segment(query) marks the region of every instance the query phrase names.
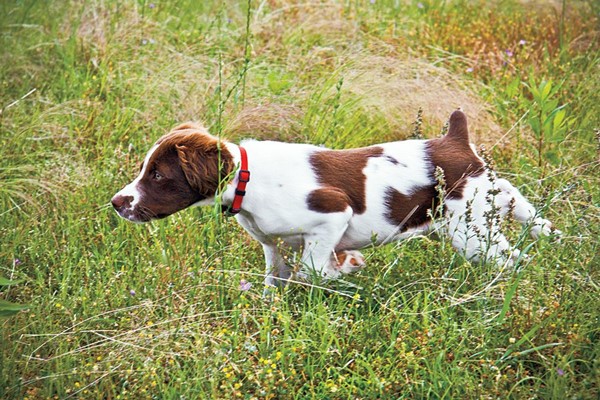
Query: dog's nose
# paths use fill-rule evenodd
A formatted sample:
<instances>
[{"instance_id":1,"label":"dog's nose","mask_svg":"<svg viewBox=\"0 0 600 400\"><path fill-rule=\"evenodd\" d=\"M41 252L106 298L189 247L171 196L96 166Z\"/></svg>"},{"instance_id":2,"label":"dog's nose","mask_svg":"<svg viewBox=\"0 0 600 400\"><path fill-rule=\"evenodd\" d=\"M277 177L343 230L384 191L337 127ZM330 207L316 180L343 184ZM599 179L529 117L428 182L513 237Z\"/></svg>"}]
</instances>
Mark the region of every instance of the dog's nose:
<instances>
[{"instance_id":1,"label":"dog's nose","mask_svg":"<svg viewBox=\"0 0 600 400\"><path fill-rule=\"evenodd\" d=\"M125 196L117 194L112 198L111 202L113 206L116 210L120 210L124 207L129 207L133 198L132 196Z\"/></svg>"}]
</instances>

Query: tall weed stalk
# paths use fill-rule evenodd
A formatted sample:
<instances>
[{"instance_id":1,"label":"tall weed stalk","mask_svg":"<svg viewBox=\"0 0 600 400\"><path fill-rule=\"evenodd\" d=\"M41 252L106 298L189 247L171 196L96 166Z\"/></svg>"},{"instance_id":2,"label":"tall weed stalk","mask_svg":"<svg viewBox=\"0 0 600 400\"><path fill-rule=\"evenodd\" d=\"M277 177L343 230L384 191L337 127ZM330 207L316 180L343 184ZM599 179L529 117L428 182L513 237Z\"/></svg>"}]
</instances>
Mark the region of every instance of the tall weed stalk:
<instances>
[{"instance_id":1,"label":"tall weed stalk","mask_svg":"<svg viewBox=\"0 0 600 400\"><path fill-rule=\"evenodd\" d=\"M532 75L529 80L525 85L531 98L529 105L530 112L527 121L528 125L532 129L534 137L537 156L537 166L539 169L540 179L545 178L546 164L548 162L555 166L560 163L559 150L559 146L565 139L568 132L569 123L569 119L566 108L568 104L559 105L559 102L557 94L561 87L561 84L556 84L551 80L542 80L538 82Z\"/></svg>"}]
</instances>

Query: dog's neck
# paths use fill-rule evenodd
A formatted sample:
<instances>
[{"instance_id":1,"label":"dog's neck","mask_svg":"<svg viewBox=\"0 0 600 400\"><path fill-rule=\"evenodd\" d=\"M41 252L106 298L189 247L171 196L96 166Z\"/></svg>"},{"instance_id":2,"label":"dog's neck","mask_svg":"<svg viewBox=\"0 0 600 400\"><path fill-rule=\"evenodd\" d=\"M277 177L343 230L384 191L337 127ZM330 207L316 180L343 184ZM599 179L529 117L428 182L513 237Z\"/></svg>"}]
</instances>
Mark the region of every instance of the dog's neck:
<instances>
[{"instance_id":1,"label":"dog's neck","mask_svg":"<svg viewBox=\"0 0 600 400\"><path fill-rule=\"evenodd\" d=\"M246 155L246 160L242 161L242 147L229 142L225 142L223 143L233 158L233 164L235 167L229 178L230 179L225 188L221 196L221 206L223 211L230 215L234 215L240 212L241 202L242 204L244 200L236 200L236 197L239 199L240 195L236 196L236 192L237 191L245 191L245 185L240 180L241 176L243 181L246 179L248 174L244 173L240 174L241 169L248 169L248 156ZM236 202L235 206L239 209L231 209L235 202Z\"/></svg>"}]
</instances>

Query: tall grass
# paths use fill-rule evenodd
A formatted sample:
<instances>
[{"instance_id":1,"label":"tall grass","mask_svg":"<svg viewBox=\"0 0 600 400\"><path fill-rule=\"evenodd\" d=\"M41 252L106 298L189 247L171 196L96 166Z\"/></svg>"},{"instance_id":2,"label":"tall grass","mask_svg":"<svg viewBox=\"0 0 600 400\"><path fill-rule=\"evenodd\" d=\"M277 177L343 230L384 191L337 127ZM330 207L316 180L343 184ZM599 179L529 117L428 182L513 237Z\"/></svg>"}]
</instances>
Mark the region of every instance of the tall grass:
<instances>
[{"instance_id":1,"label":"tall grass","mask_svg":"<svg viewBox=\"0 0 600 400\"><path fill-rule=\"evenodd\" d=\"M333 2L199 2L187 0L157 2L69 1L49 4L32 0L0 3L0 205L0 275L20 283L0 290L0 299L29 307L0 323L0 397L9 399L304 398L595 398L599 395L598 296L599 175L598 158L599 97L598 5L587 1L551 2ZM140 226L124 222L109 208L109 197L132 178L147 148L160 135L182 120L199 120L223 138L252 137L316 143L341 148L440 133L448 114L459 105L468 113L475 143L486 144L501 176L508 178L565 233L561 243L529 239L527 231L507 221L508 236L527 256L513 269L467 263L444 242L426 236L366 250L368 269L338 281L291 285L267 299L262 296L264 262L261 249L233 220L221 217L213 208L187 210L167 219Z\"/></svg>"}]
</instances>

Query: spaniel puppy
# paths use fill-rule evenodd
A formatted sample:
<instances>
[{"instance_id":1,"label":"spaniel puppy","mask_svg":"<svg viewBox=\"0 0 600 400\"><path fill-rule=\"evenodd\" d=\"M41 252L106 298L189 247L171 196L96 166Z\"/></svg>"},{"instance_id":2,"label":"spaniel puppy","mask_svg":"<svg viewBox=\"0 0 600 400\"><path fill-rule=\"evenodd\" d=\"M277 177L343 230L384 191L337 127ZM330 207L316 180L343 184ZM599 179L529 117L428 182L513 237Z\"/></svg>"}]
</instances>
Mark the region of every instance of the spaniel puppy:
<instances>
[{"instance_id":1,"label":"spaniel puppy","mask_svg":"<svg viewBox=\"0 0 600 400\"><path fill-rule=\"evenodd\" d=\"M278 243L283 243L294 251L301 251L301 278L313 272L329 279L364 268L364 258L357 250L373 244L383 244L434 231L448 236L454 248L470 260L510 264L520 253L512 248L500 230L500 219L510 213L519 223L531 225L531 236L549 235L552 230L551 222L540 217L533 206L506 180L496 178L470 145L466 116L461 110L451 114L447 135L437 139L400 141L347 150L332 150L312 145L248 140L237 145L210 135L203 127L191 123L180 125L158 140L146 155L138 176L112 198L112 204L121 217L139 223L165 217L190 206L213 204L218 196L222 204L263 248L266 262L266 285L272 286L289 278L293 272L282 256Z\"/></svg>"}]
</instances>

